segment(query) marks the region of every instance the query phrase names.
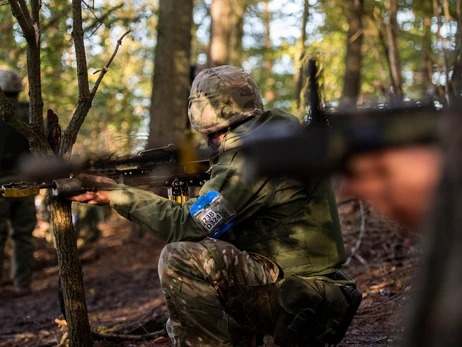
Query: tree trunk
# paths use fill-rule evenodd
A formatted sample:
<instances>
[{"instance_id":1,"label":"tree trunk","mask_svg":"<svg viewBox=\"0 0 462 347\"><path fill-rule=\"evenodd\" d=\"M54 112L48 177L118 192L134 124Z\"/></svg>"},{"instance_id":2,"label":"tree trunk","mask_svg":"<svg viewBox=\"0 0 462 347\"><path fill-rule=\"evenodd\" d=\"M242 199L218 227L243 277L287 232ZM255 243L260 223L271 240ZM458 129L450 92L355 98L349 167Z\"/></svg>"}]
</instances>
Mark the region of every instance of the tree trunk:
<instances>
[{"instance_id":1,"label":"tree trunk","mask_svg":"<svg viewBox=\"0 0 462 347\"><path fill-rule=\"evenodd\" d=\"M213 0L210 8L211 18L210 40L209 49L209 67L214 67L229 64L230 60L230 54L229 50L230 44L230 39L231 23L230 19L231 15L231 0Z\"/></svg>"},{"instance_id":2,"label":"tree trunk","mask_svg":"<svg viewBox=\"0 0 462 347\"><path fill-rule=\"evenodd\" d=\"M445 78L444 95L444 104L449 104L450 100L450 91L449 66L448 61L444 44L444 39L441 33L442 26L440 16L440 8L438 0L432 0L434 16L436 19L438 28L437 33L438 40L439 40L442 47L441 49L441 53L443 60L443 66Z\"/></svg>"},{"instance_id":3,"label":"tree trunk","mask_svg":"<svg viewBox=\"0 0 462 347\"><path fill-rule=\"evenodd\" d=\"M306 32L306 28L308 20L309 14L309 0L304 0L304 9L302 19L301 33L300 37L297 41L296 50L296 59L295 63L297 68L294 77L294 98L296 102L297 112L297 117L303 117L306 107L302 93L304 78L304 65L305 42L307 38Z\"/></svg>"},{"instance_id":4,"label":"tree trunk","mask_svg":"<svg viewBox=\"0 0 462 347\"><path fill-rule=\"evenodd\" d=\"M51 219L56 245L59 268L59 274L62 286L65 305L66 319L69 330L69 339L71 346L93 346L84 292L82 273L80 264L77 244L72 222L71 205L70 201L49 196L49 200L51 211Z\"/></svg>"},{"instance_id":5,"label":"tree trunk","mask_svg":"<svg viewBox=\"0 0 462 347\"><path fill-rule=\"evenodd\" d=\"M247 6L247 0L234 0L231 4L231 15L230 19L231 23L229 45L229 64L236 66L241 66L242 62L242 40L244 33L244 16Z\"/></svg>"},{"instance_id":6,"label":"tree trunk","mask_svg":"<svg viewBox=\"0 0 462 347\"><path fill-rule=\"evenodd\" d=\"M389 53L389 57L392 81L393 93L396 100L398 101L402 100L403 96L402 81L399 52L398 47L398 37L399 27L397 21L398 4L397 0L387 0L387 5L389 21L387 28L387 37Z\"/></svg>"},{"instance_id":7,"label":"tree trunk","mask_svg":"<svg viewBox=\"0 0 462 347\"><path fill-rule=\"evenodd\" d=\"M185 130L184 124L187 114L190 72L190 58L193 0L160 0L159 6L158 35L155 58L151 108L150 132L148 142L148 148L158 147L171 143L178 143Z\"/></svg>"},{"instance_id":8,"label":"tree trunk","mask_svg":"<svg viewBox=\"0 0 462 347\"><path fill-rule=\"evenodd\" d=\"M453 65L453 72L451 82L452 87L454 95L459 99L462 94L462 0L457 0L456 6L457 6L456 12L457 14L457 21L456 44L456 48L455 50L456 54L455 61Z\"/></svg>"},{"instance_id":9,"label":"tree trunk","mask_svg":"<svg viewBox=\"0 0 462 347\"><path fill-rule=\"evenodd\" d=\"M422 94L425 98L427 96L431 96L435 93L431 90L433 89L432 76L433 74L432 69L432 65L431 54L432 50L431 45L432 45L431 36L431 18L427 17L423 19L424 27L424 35L422 41L422 46L423 64L421 69L422 77L421 87L422 89Z\"/></svg>"},{"instance_id":10,"label":"tree trunk","mask_svg":"<svg viewBox=\"0 0 462 347\"><path fill-rule=\"evenodd\" d=\"M271 31L270 27L271 21L271 14L269 8L269 0L265 0L265 10L263 15L263 19L265 24L265 34L264 69L265 83L263 95L268 103L273 103L276 97L276 93L274 89L274 85L276 81L272 75L272 69L274 64L273 59L273 55L272 53L273 49L271 39Z\"/></svg>"},{"instance_id":11,"label":"tree trunk","mask_svg":"<svg viewBox=\"0 0 462 347\"><path fill-rule=\"evenodd\" d=\"M347 35L347 51L345 61L345 74L342 99L341 104L342 109L356 106L357 101L360 90L362 52L361 52L363 40L363 24L362 20L363 12L364 0L352 0L349 4L349 8L348 17L349 27Z\"/></svg>"}]
</instances>

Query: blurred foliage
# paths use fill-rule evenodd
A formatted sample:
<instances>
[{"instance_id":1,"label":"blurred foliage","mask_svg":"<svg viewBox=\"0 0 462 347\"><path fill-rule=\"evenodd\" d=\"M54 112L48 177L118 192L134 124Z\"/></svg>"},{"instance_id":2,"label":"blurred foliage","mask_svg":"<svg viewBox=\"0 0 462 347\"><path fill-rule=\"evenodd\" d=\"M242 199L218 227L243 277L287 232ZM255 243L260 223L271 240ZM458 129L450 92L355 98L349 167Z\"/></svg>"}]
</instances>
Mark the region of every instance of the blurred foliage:
<instances>
[{"instance_id":1,"label":"blurred foliage","mask_svg":"<svg viewBox=\"0 0 462 347\"><path fill-rule=\"evenodd\" d=\"M83 8L85 41L91 87L95 83L100 71L112 55L120 36L130 28L131 32L125 39L101 84L90 111L78 136L74 152L118 152L129 152L136 148L141 148L147 137L146 129L149 119L149 110L151 87L150 77L153 72L153 56L155 41L156 11L157 7L151 1L141 0L127 2L119 0L103 0L92 2L84 2ZM52 0L43 0L42 5L41 17L42 37L41 41L42 83L45 112L49 107L59 115L61 127L66 128L75 107L78 93L75 55L72 43L72 29L71 8L67 2ZM0 67L5 68L14 68L26 77L26 53L25 42L8 6L0 6L0 18L2 37L2 48L0 52ZM27 100L27 87L20 97Z\"/></svg>"},{"instance_id":2,"label":"blurred foliage","mask_svg":"<svg viewBox=\"0 0 462 347\"><path fill-rule=\"evenodd\" d=\"M99 71L111 56L117 40L126 30L131 29L102 83L77 140L75 151L110 152L126 153L142 148L148 137L149 109L156 39L157 1L139 0L127 1L117 0L98 0L91 2L83 2L86 44L90 81L95 82ZM322 67L321 83L324 99L331 105L337 105L342 95L348 24L346 15L349 0L310 0L308 25L305 29L301 27L304 0L269 0L269 17L266 11L266 1L245 0L244 30L242 54L242 66L251 73L261 90L267 108L275 106L296 112L293 98L296 48L295 44L303 29L307 32L305 59L318 56ZM432 2L425 0L399 0L398 22L400 27L398 38L405 98L418 99L430 94L434 98L441 98L441 90L451 75L456 56L457 21L461 10L456 8L458 0L447 0L447 11L442 0L438 0L440 17L435 17ZM69 3L55 0L42 0L42 74L45 109L51 108L60 115L61 125L65 127L75 107L77 91L76 66L72 44L72 23ZM365 5L363 18L364 34L360 103L373 104L385 102L390 83L386 41L387 9L385 0L364 0ZM0 28L2 44L0 51L0 67L10 67L25 72L25 42L8 6L0 6ZM191 63L206 64L210 25L209 8L212 0L196 0L194 19ZM430 40L431 84L425 91L422 86L424 65L423 52L424 40ZM265 18L269 18L271 45L267 45L265 39L267 34ZM430 36L425 38L425 18L431 21Z\"/></svg>"}]
</instances>

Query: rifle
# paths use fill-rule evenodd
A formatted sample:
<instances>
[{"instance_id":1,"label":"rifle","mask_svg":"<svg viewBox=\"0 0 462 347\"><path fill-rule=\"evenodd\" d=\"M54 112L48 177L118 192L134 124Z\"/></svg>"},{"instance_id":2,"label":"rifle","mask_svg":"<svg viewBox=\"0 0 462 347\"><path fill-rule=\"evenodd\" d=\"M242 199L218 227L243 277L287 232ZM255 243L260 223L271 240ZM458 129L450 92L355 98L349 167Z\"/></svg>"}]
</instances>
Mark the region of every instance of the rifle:
<instances>
[{"instance_id":1,"label":"rifle","mask_svg":"<svg viewBox=\"0 0 462 347\"><path fill-rule=\"evenodd\" d=\"M253 177L261 175L290 176L302 179L308 177L324 177L335 172L349 173L348 166L349 159L354 155L389 148L404 146L436 143L438 139L438 131L440 122L446 112L437 110L433 104L424 105L415 104L391 108L369 109L346 112L333 113L331 118L332 123L329 128L322 125L310 125L297 132L281 125L270 126L260 130L244 140L242 151L249 159L248 176Z\"/></svg>"},{"instance_id":2,"label":"rifle","mask_svg":"<svg viewBox=\"0 0 462 347\"><path fill-rule=\"evenodd\" d=\"M80 194L93 189L91 186L86 186L86 182L76 178L81 173L108 177L119 183L132 186L152 188L157 187L168 187L168 199L179 202L183 202L187 200L190 187L200 187L211 177L208 173L209 160L186 161L182 162L173 143L163 147L145 150L139 152L132 156L116 158L112 157L81 160L72 160L68 162L58 161L50 162L38 161L30 159L21 161L18 171L28 181L7 184L2 186L1 193L6 197L19 197L38 194L40 189L51 189L52 195L66 197Z\"/></svg>"}]
</instances>

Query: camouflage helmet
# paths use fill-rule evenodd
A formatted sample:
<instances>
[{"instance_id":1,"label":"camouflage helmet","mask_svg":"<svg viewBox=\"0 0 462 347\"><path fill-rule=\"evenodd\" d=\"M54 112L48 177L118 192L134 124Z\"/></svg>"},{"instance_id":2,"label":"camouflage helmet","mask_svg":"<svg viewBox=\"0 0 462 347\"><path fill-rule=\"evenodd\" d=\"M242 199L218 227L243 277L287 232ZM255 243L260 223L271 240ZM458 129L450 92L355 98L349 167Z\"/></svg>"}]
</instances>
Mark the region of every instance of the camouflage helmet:
<instances>
[{"instance_id":1,"label":"camouflage helmet","mask_svg":"<svg viewBox=\"0 0 462 347\"><path fill-rule=\"evenodd\" d=\"M247 73L243 69L232 66L220 66L201 71L194 80L191 89L189 100L188 114L192 127L197 131L204 134L210 134L224 129L247 118L261 114L263 111L263 102L259 91L255 83Z\"/></svg>"},{"instance_id":2,"label":"camouflage helmet","mask_svg":"<svg viewBox=\"0 0 462 347\"><path fill-rule=\"evenodd\" d=\"M22 85L22 78L17 72L8 70L0 70L0 87L4 92L13 93L17 93L21 92L23 88Z\"/></svg>"}]
</instances>

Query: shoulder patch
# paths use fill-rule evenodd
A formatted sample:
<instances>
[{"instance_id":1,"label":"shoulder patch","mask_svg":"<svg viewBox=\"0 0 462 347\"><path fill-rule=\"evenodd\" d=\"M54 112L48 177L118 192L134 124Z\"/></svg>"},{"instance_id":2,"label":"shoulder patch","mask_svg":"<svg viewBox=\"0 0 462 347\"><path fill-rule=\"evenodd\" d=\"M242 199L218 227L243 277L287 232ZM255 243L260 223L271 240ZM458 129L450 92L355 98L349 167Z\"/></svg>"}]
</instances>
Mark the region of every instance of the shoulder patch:
<instances>
[{"instance_id":1,"label":"shoulder patch","mask_svg":"<svg viewBox=\"0 0 462 347\"><path fill-rule=\"evenodd\" d=\"M190 213L193 218L203 230L207 232L210 237L216 238L229 229L234 224L236 212L230 203L217 191L212 190L206 193L205 195L198 197L197 201L190 207Z\"/></svg>"}]
</instances>

